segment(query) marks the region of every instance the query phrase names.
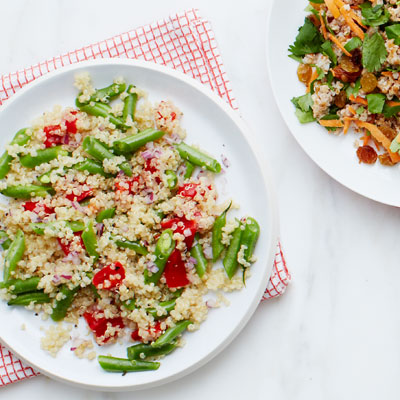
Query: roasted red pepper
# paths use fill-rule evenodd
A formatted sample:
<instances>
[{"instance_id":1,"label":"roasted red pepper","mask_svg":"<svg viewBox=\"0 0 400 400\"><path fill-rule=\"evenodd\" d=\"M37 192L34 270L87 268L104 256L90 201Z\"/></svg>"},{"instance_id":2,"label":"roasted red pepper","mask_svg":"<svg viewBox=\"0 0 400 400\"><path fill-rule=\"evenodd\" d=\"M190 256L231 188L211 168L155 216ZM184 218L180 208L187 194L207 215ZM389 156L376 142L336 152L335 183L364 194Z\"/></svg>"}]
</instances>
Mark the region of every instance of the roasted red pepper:
<instances>
[{"instance_id":1,"label":"roasted red pepper","mask_svg":"<svg viewBox=\"0 0 400 400\"><path fill-rule=\"evenodd\" d=\"M94 190L90 189L89 190L81 192L81 194L77 195L73 193L66 195L66 198L71 201L75 201L80 202L89 197L92 196Z\"/></svg>"},{"instance_id":2,"label":"roasted red pepper","mask_svg":"<svg viewBox=\"0 0 400 400\"><path fill-rule=\"evenodd\" d=\"M169 258L167 262L165 267L164 274L168 288L176 288L185 286L191 283L187 277L186 268L184 263L182 259L181 253L178 249L174 249Z\"/></svg>"},{"instance_id":3,"label":"roasted red pepper","mask_svg":"<svg viewBox=\"0 0 400 400\"><path fill-rule=\"evenodd\" d=\"M187 220L184 218L174 218L169 220L163 221L161 223L161 227L164 229L172 229L174 233L178 233L185 236L185 240L184 240L188 250L190 250L193 244L195 235L196 234L197 226L196 222L192 220Z\"/></svg>"},{"instance_id":4,"label":"roasted red pepper","mask_svg":"<svg viewBox=\"0 0 400 400\"><path fill-rule=\"evenodd\" d=\"M105 318L103 313L96 311L93 312L85 312L83 315L89 327L95 334L96 338L103 337L105 334L107 329L107 325L110 324L114 327L118 327L123 330L124 326L123 320L121 317L117 317L109 319ZM111 336L107 337L103 339L102 343L107 343L111 339L118 335L115 333ZM104 316L100 316L101 313Z\"/></svg>"},{"instance_id":5,"label":"roasted red pepper","mask_svg":"<svg viewBox=\"0 0 400 400\"><path fill-rule=\"evenodd\" d=\"M197 189L200 184L196 183L186 183L179 187L178 190L177 194L183 196L183 197L192 198L192 199L196 196L197 192Z\"/></svg>"},{"instance_id":6,"label":"roasted red pepper","mask_svg":"<svg viewBox=\"0 0 400 400\"><path fill-rule=\"evenodd\" d=\"M65 119L65 124L67 132L68 133L72 134L76 134L77 132L77 127L76 122L77 124L77 119L75 118L67 118L69 119ZM72 115L76 115L77 113L77 111L73 111L75 110L69 112Z\"/></svg>"},{"instance_id":7,"label":"roasted red pepper","mask_svg":"<svg viewBox=\"0 0 400 400\"><path fill-rule=\"evenodd\" d=\"M26 201L22 206L24 207L25 211L29 211L34 212L38 214L42 211L47 215L53 214L55 212L53 208L46 205L42 203L38 202Z\"/></svg>"},{"instance_id":8,"label":"roasted red pepper","mask_svg":"<svg viewBox=\"0 0 400 400\"><path fill-rule=\"evenodd\" d=\"M92 282L97 289L101 284L103 289L111 290L118 287L122 282L125 278L125 270L120 262L116 262L112 264L105 267L94 275Z\"/></svg>"},{"instance_id":9,"label":"roasted red pepper","mask_svg":"<svg viewBox=\"0 0 400 400\"><path fill-rule=\"evenodd\" d=\"M115 190L120 192L129 191L129 193L134 194L136 193L136 189L135 191L134 186L135 181L139 186L141 180L141 176L136 176L129 179L124 179L120 181L116 181L115 184Z\"/></svg>"},{"instance_id":10,"label":"roasted red pepper","mask_svg":"<svg viewBox=\"0 0 400 400\"><path fill-rule=\"evenodd\" d=\"M147 331L151 336L153 339L154 340L158 338L163 332L161 328L161 322L159 321L157 321L154 326L150 327ZM137 329L131 333L131 336L132 340L137 341L143 341L143 339L139 334L139 330Z\"/></svg>"},{"instance_id":11,"label":"roasted red pepper","mask_svg":"<svg viewBox=\"0 0 400 400\"><path fill-rule=\"evenodd\" d=\"M46 148L62 144L64 136L61 131L61 126L59 125L49 125L44 127L44 132L46 137L44 143Z\"/></svg>"},{"instance_id":12,"label":"roasted red pepper","mask_svg":"<svg viewBox=\"0 0 400 400\"><path fill-rule=\"evenodd\" d=\"M57 238L57 240L59 244L65 255L66 256L68 256L72 251L71 252L71 247L72 243L67 241L66 244L64 239L64 241L59 238ZM74 236L81 238L80 239L79 243L82 248L84 248L84 243L82 239L82 232L73 232Z\"/></svg>"},{"instance_id":13,"label":"roasted red pepper","mask_svg":"<svg viewBox=\"0 0 400 400\"><path fill-rule=\"evenodd\" d=\"M145 161L145 165L144 169L145 171L149 171L152 174L154 174L158 172L158 168L156 167L152 161L154 160L154 158L150 158ZM155 180L157 184L161 183L161 181L160 177L156 176L155 179Z\"/></svg>"}]
</instances>

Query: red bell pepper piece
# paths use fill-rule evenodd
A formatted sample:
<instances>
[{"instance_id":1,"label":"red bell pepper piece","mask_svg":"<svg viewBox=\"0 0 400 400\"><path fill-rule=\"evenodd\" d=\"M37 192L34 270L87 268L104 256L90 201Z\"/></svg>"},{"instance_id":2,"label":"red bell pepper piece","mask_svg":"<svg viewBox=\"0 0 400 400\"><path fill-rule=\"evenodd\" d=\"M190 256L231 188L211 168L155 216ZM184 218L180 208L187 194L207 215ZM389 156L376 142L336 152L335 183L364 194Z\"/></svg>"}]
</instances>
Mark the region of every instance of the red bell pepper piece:
<instances>
[{"instance_id":1,"label":"red bell pepper piece","mask_svg":"<svg viewBox=\"0 0 400 400\"><path fill-rule=\"evenodd\" d=\"M77 132L77 127L76 122L77 124L77 119L75 118L69 118L64 120L67 132L68 133L72 134L76 134ZM72 115L76 115L77 113L78 112L74 110L69 112Z\"/></svg>"},{"instance_id":2,"label":"red bell pepper piece","mask_svg":"<svg viewBox=\"0 0 400 400\"><path fill-rule=\"evenodd\" d=\"M64 135L59 133L61 133L61 126L59 125L49 125L44 127L44 132L46 137L44 143L46 148L61 144L63 143L63 139Z\"/></svg>"},{"instance_id":3,"label":"red bell pepper piece","mask_svg":"<svg viewBox=\"0 0 400 400\"><path fill-rule=\"evenodd\" d=\"M136 176L129 179L124 179L120 181L116 181L115 184L115 190L120 192L129 191L129 193L134 194L136 193L136 191L133 187L136 181L139 185L140 183L141 178L140 176Z\"/></svg>"},{"instance_id":4,"label":"red bell pepper piece","mask_svg":"<svg viewBox=\"0 0 400 400\"><path fill-rule=\"evenodd\" d=\"M196 196L197 192L197 187L201 184L195 183L186 183L179 187L178 190L177 194L183 196L183 197L192 198L192 199Z\"/></svg>"},{"instance_id":5,"label":"red bell pepper piece","mask_svg":"<svg viewBox=\"0 0 400 400\"><path fill-rule=\"evenodd\" d=\"M150 158L145 161L145 165L144 169L145 171L149 171L152 175L153 174L158 172L158 168L152 163L152 160L155 158ZM160 177L156 176L155 179L156 183L160 185L161 181Z\"/></svg>"},{"instance_id":6,"label":"red bell pepper piece","mask_svg":"<svg viewBox=\"0 0 400 400\"><path fill-rule=\"evenodd\" d=\"M68 256L71 252L71 247L72 243L70 242L65 243L65 239L63 242L60 238L57 238L57 240L59 244L65 255L66 256ZM80 239L79 243L82 248L84 248L84 243L82 237L82 232L73 232L74 236L81 238Z\"/></svg>"},{"instance_id":7,"label":"red bell pepper piece","mask_svg":"<svg viewBox=\"0 0 400 400\"><path fill-rule=\"evenodd\" d=\"M77 195L73 193L66 195L66 198L71 201L75 201L79 202L82 201L93 194L93 190L91 189L89 189L89 190L81 192L81 194Z\"/></svg>"},{"instance_id":8,"label":"red bell pepper piece","mask_svg":"<svg viewBox=\"0 0 400 400\"><path fill-rule=\"evenodd\" d=\"M112 264L105 267L94 275L92 282L97 289L99 285L102 285L102 288L109 290L116 288L120 285L125 278L125 270L120 262L116 262Z\"/></svg>"},{"instance_id":9,"label":"red bell pepper piece","mask_svg":"<svg viewBox=\"0 0 400 400\"><path fill-rule=\"evenodd\" d=\"M154 326L149 327L147 330L147 331L151 336L153 339L154 340L158 338L163 332L163 330L161 328L161 322L159 321L157 321ZM143 341L143 339L139 334L139 330L137 329L131 333L131 336L132 340L137 341Z\"/></svg>"},{"instance_id":10,"label":"red bell pepper piece","mask_svg":"<svg viewBox=\"0 0 400 400\"><path fill-rule=\"evenodd\" d=\"M103 337L105 334L107 329L107 325L110 324L114 327L118 327L122 329L124 328L123 318L117 317L108 319L103 316L99 316L103 313L96 311L93 312L85 312L83 315L89 327L95 334L96 338ZM116 336L117 333L112 334L114 335L104 338L103 343L105 343Z\"/></svg>"},{"instance_id":11,"label":"red bell pepper piece","mask_svg":"<svg viewBox=\"0 0 400 400\"><path fill-rule=\"evenodd\" d=\"M53 214L55 212L53 208L39 202L28 201L22 204L23 208L24 206L25 211L29 211L34 212L37 214L41 212L42 210L47 215Z\"/></svg>"},{"instance_id":12,"label":"red bell pepper piece","mask_svg":"<svg viewBox=\"0 0 400 400\"><path fill-rule=\"evenodd\" d=\"M165 267L164 274L168 288L176 288L185 286L189 284L190 282L187 276L185 265L182 259L181 253L178 249L174 249L169 258L167 262Z\"/></svg>"},{"instance_id":13,"label":"red bell pepper piece","mask_svg":"<svg viewBox=\"0 0 400 400\"><path fill-rule=\"evenodd\" d=\"M185 218L179 219L181 218L174 218L169 220L160 222L163 229L172 229L174 233L178 233L185 236L185 242L188 250L190 250L193 244L195 235L196 234L197 226L196 222L192 220L186 220Z\"/></svg>"}]
</instances>

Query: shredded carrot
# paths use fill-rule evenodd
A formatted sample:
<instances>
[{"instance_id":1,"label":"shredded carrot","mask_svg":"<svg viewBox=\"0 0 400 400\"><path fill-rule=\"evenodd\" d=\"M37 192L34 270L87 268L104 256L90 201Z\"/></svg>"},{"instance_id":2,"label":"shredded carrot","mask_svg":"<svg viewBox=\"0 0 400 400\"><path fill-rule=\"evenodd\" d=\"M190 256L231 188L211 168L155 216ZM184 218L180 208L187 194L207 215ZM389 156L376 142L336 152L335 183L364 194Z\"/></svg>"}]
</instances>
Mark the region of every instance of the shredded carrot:
<instances>
[{"instance_id":1,"label":"shredded carrot","mask_svg":"<svg viewBox=\"0 0 400 400\"><path fill-rule=\"evenodd\" d=\"M381 75L385 76L390 77L392 76L392 72L390 71L385 71L381 72Z\"/></svg>"},{"instance_id":2,"label":"shredded carrot","mask_svg":"<svg viewBox=\"0 0 400 400\"><path fill-rule=\"evenodd\" d=\"M324 0L327 7L332 14L334 18L338 18L340 16L340 12L339 9L336 5L334 0Z\"/></svg>"},{"instance_id":3,"label":"shredded carrot","mask_svg":"<svg viewBox=\"0 0 400 400\"><path fill-rule=\"evenodd\" d=\"M345 54L350 57L352 57L352 54L346 50L342 44L333 34L329 33L328 34L328 38L338 46L343 52Z\"/></svg>"},{"instance_id":4,"label":"shredded carrot","mask_svg":"<svg viewBox=\"0 0 400 400\"><path fill-rule=\"evenodd\" d=\"M359 96L355 97L354 96L352 93L349 97L349 100L356 103L366 106L368 106L368 101L366 99Z\"/></svg>"},{"instance_id":5,"label":"shredded carrot","mask_svg":"<svg viewBox=\"0 0 400 400\"><path fill-rule=\"evenodd\" d=\"M344 124L343 133L346 134L347 134L348 131L350 127L352 121L353 120L349 118L345 118L344 121L345 121Z\"/></svg>"},{"instance_id":6,"label":"shredded carrot","mask_svg":"<svg viewBox=\"0 0 400 400\"><path fill-rule=\"evenodd\" d=\"M354 115L356 114L356 110L351 106L348 106L348 110Z\"/></svg>"},{"instance_id":7,"label":"shredded carrot","mask_svg":"<svg viewBox=\"0 0 400 400\"><path fill-rule=\"evenodd\" d=\"M320 20L322 32L324 39L327 40L327 30L325 24L324 19L321 13L320 15Z\"/></svg>"},{"instance_id":8,"label":"shredded carrot","mask_svg":"<svg viewBox=\"0 0 400 400\"><path fill-rule=\"evenodd\" d=\"M400 106L400 102L392 101L387 101L386 104L390 107L395 107Z\"/></svg>"},{"instance_id":9,"label":"shredded carrot","mask_svg":"<svg viewBox=\"0 0 400 400\"><path fill-rule=\"evenodd\" d=\"M366 129L370 132L372 137L384 147L388 152L392 162L396 163L400 162L400 155L396 153L391 152L390 149L391 142L380 130L376 125L366 122L357 120L355 122L358 126Z\"/></svg>"},{"instance_id":10,"label":"shredded carrot","mask_svg":"<svg viewBox=\"0 0 400 400\"><path fill-rule=\"evenodd\" d=\"M365 135L361 137L361 140L363 140L363 146L366 146L368 143L370 139L370 136L366 134L363 134Z\"/></svg>"},{"instance_id":11,"label":"shredded carrot","mask_svg":"<svg viewBox=\"0 0 400 400\"><path fill-rule=\"evenodd\" d=\"M342 121L338 120L318 120L319 124L325 127L329 127L342 128L344 125Z\"/></svg>"},{"instance_id":12,"label":"shredded carrot","mask_svg":"<svg viewBox=\"0 0 400 400\"><path fill-rule=\"evenodd\" d=\"M360 27L355 23L349 11L348 11L343 8L341 8L342 15L345 20L351 29L355 34L357 36L362 40L364 40L364 33Z\"/></svg>"},{"instance_id":13,"label":"shredded carrot","mask_svg":"<svg viewBox=\"0 0 400 400\"><path fill-rule=\"evenodd\" d=\"M306 93L309 93L311 89L311 85L314 80L318 78L318 73L316 69L313 69L313 72L308 82L306 90Z\"/></svg>"}]
</instances>

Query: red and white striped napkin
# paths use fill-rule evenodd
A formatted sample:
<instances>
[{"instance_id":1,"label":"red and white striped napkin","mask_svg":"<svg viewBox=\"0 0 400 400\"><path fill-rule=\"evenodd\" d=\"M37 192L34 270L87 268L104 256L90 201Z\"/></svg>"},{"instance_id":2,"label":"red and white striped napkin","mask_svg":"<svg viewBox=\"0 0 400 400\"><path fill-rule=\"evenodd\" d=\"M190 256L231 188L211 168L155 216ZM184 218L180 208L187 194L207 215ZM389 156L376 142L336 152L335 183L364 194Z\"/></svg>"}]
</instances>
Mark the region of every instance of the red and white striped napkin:
<instances>
[{"instance_id":1,"label":"red and white striped napkin","mask_svg":"<svg viewBox=\"0 0 400 400\"><path fill-rule=\"evenodd\" d=\"M230 104L233 109L238 110L232 91L210 23L199 15L199 11L193 9L136 29L64 54L10 74L1 76L0 97L0 106L21 88L39 77L64 66L87 60L116 57L146 60L171 67L185 73L211 88L215 92ZM25 365L0 343L0 387L5 385L38 375L31 367ZM267 288L263 296L262 300L273 298L283 294L290 281L291 277L286 265L280 244L278 244L273 271Z\"/></svg>"}]
</instances>

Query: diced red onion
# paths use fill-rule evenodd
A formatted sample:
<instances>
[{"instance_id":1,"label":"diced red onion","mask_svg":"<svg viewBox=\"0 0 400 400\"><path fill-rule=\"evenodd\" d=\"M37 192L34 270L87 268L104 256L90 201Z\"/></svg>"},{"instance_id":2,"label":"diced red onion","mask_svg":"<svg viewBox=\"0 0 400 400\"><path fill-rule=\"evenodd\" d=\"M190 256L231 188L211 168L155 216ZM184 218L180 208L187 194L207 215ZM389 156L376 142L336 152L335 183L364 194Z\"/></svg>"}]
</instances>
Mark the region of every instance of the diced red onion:
<instances>
[{"instance_id":1,"label":"diced red onion","mask_svg":"<svg viewBox=\"0 0 400 400\"><path fill-rule=\"evenodd\" d=\"M203 251L205 258L209 260L213 258L212 251L212 250L211 246L207 245L203 247Z\"/></svg>"},{"instance_id":2,"label":"diced red onion","mask_svg":"<svg viewBox=\"0 0 400 400\"><path fill-rule=\"evenodd\" d=\"M197 262L196 258L192 257L190 257L189 260L189 262L195 265L197 264Z\"/></svg>"},{"instance_id":3,"label":"diced red onion","mask_svg":"<svg viewBox=\"0 0 400 400\"><path fill-rule=\"evenodd\" d=\"M152 273L156 273L160 270L159 269L154 263L149 261L147 264L147 270Z\"/></svg>"},{"instance_id":4,"label":"diced red onion","mask_svg":"<svg viewBox=\"0 0 400 400\"><path fill-rule=\"evenodd\" d=\"M33 212L32 212L30 216L30 219L32 223L34 223L41 222L42 220L38 215Z\"/></svg>"},{"instance_id":5,"label":"diced red onion","mask_svg":"<svg viewBox=\"0 0 400 400\"><path fill-rule=\"evenodd\" d=\"M141 155L143 158L143 159L147 160L153 158L153 152L150 150L146 150L142 152Z\"/></svg>"},{"instance_id":6,"label":"diced red onion","mask_svg":"<svg viewBox=\"0 0 400 400\"><path fill-rule=\"evenodd\" d=\"M56 284L60 282L61 279L59 275L58 276L57 274L53 276L52 282Z\"/></svg>"},{"instance_id":7,"label":"diced red onion","mask_svg":"<svg viewBox=\"0 0 400 400\"><path fill-rule=\"evenodd\" d=\"M147 142L145 147L148 149L150 149L154 148L154 143L152 142Z\"/></svg>"},{"instance_id":8,"label":"diced red onion","mask_svg":"<svg viewBox=\"0 0 400 400\"><path fill-rule=\"evenodd\" d=\"M61 277L67 280L71 280L72 278L72 276L70 275L66 275L62 274Z\"/></svg>"},{"instance_id":9,"label":"diced red onion","mask_svg":"<svg viewBox=\"0 0 400 400\"><path fill-rule=\"evenodd\" d=\"M190 262L186 262L185 265L185 266L188 270L192 270L194 268L194 264Z\"/></svg>"},{"instance_id":10,"label":"diced red onion","mask_svg":"<svg viewBox=\"0 0 400 400\"><path fill-rule=\"evenodd\" d=\"M217 305L216 301L214 300L216 299L210 299L206 301L206 306L209 308L215 308Z\"/></svg>"},{"instance_id":11,"label":"diced red onion","mask_svg":"<svg viewBox=\"0 0 400 400\"><path fill-rule=\"evenodd\" d=\"M230 166L230 162L227 157L223 154L221 154L221 158L223 165L227 168L231 167Z\"/></svg>"},{"instance_id":12,"label":"diced red onion","mask_svg":"<svg viewBox=\"0 0 400 400\"><path fill-rule=\"evenodd\" d=\"M144 200L146 204L150 204L154 202L154 193L152 192L150 193L146 196Z\"/></svg>"},{"instance_id":13,"label":"diced red onion","mask_svg":"<svg viewBox=\"0 0 400 400\"><path fill-rule=\"evenodd\" d=\"M78 211L84 213L82 214L86 214L87 213L86 209L79 204L79 202L75 201L72 202L72 207Z\"/></svg>"},{"instance_id":14,"label":"diced red onion","mask_svg":"<svg viewBox=\"0 0 400 400\"><path fill-rule=\"evenodd\" d=\"M102 236L102 235L104 231L104 224L102 223L97 223L96 226L97 234L98 236Z\"/></svg>"},{"instance_id":15,"label":"diced red onion","mask_svg":"<svg viewBox=\"0 0 400 400\"><path fill-rule=\"evenodd\" d=\"M129 228L127 225L123 225L121 228L122 231L124 232L128 232Z\"/></svg>"},{"instance_id":16,"label":"diced red onion","mask_svg":"<svg viewBox=\"0 0 400 400\"><path fill-rule=\"evenodd\" d=\"M80 264L81 260L80 262L79 253L75 251L70 253L69 254L61 260L64 262L70 262L70 261L75 265L76 265Z\"/></svg>"},{"instance_id":17,"label":"diced red onion","mask_svg":"<svg viewBox=\"0 0 400 400\"><path fill-rule=\"evenodd\" d=\"M183 235L186 237L188 237L192 235L192 233L191 229L188 228L183 231Z\"/></svg>"},{"instance_id":18,"label":"diced red onion","mask_svg":"<svg viewBox=\"0 0 400 400\"><path fill-rule=\"evenodd\" d=\"M70 351L75 351L76 349L76 347L72 347L71 346Z\"/></svg>"},{"instance_id":19,"label":"diced red onion","mask_svg":"<svg viewBox=\"0 0 400 400\"><path fill-rule=\"evenodd\" d=\"M65 144L69 144L70 140L70 138L68 134L67 134L63 136L62 143Z\"/></svg>"},{"instance_id":20,"label":"diced red onion","mask_svg":"<svg viewBox=\"0 0 400 400\"><path fill-rule=\"evenodd\" d=\"M173 133L170 135L166 135L164 136L164 140L169 143L180 143L182 140L179 135L175 134L177 133Z\"/></svg>"}]
</instances>

